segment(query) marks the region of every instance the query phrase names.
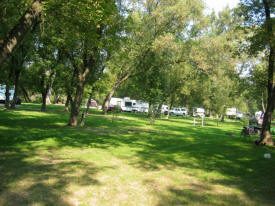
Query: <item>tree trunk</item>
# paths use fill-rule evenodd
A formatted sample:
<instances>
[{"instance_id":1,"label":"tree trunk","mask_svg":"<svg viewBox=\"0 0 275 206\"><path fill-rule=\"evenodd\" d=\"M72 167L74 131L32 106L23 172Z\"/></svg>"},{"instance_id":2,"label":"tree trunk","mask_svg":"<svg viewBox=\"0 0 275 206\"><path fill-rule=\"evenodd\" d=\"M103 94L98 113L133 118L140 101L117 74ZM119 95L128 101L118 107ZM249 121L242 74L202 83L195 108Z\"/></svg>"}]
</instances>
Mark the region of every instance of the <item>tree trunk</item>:
<instances>
[{"instance_id":1,"label":"tree trunk","mask_svg":"<svg viewBox=\"0 0 275 206\"><path fill-rule=\"evenodd\" d=\"M10 69L8 79L7 78L6 84L5 99L6 97L5 104L5 108L8 108L6 109L10 108L10 95L9 91L11 87L10 87L12 79L13 73L14 73L15 61L14 63L15 59L14 57L11 58Z\"/></svg>"},{"instance_id":2,"label":"tree trunk","mask_svg":"<svg viewBox=\"0 0 275 206\"><path fill-rule=\"evenodd\" d=\"M78 121L79 111L81 104L83 96L86 79L86 78L90 71L90 68L87 66L86 66L83 73L79 73L78 76L78 80L77 84L76 93L74 100L71 103L71 113L69 122L69 126L77 126ZM89 65L92 66L94 65Z\"/></svg>"},{"instance_id":3,"label":"tree trunk","mask_svg":"<svg viewBox=\"0 0 275 206\"><path fill-rule=\"evenodd\" d=\"M27 33L36 23L42 11L41 6L41 0L34 0L30 7L29 8L23 15L20 19L19 21L8 34L6 38L0 46L0 69L10 54L12 54L16 46L22 42L24 38Z\"/></svg>"},{"instance_id":4,"label":"tree trunk","mask_svg":"<svg viewBox=\"0 0 275 206\"><path fill-rule=\"evenodd\" d=\"M151 104L153 103L149 103L148 118L149 116L149 124L152 125L154 124L155 116L154 106Z\"/></svg>"},{"instance_id":5,"label":"tree trunk","mask_svg":"<svg viewBox=\"0 0 275 206\"><path fill-rule=\"evenodd\" d=\"M262 92L262 98L261 99L263 112L265 113L266 111L266 106L264 100L264 92Z\"/></svg>"},{"instance_id":6,"label":"tree trunk","mask_svg":"<svg viewBox=\"0 0 275 206\"><path fill-rule=\"evenodd\" d=\"M221 117L221 122L224 122L224 114L222 114Z\"/></svg>"},{"instance_id":7,"label":"tree trunk","mask_svg":"<svg viewBox=\"0 0 275 206\"><path fill-rule=\"evenodd\" d=\"M160 118L161 116L162 107L163 103L160 103L158 106L155 116L156 118Z\"/></svg>"},{"instance_id":8,"label":"tree trunk","mask_svg":"<svg viewBox=\"0 0 275 206\"><path fill-rule=\"evenodd\" d=\"M91 103L92 97L92 93L90 93L88 101L86 107L87 107L86 110L86 114L89 114L89 111Z\"/></svg>"},{"instance_id":9,"label":"tree trunk","mask_svg":"<svg viewBox=\"0 0 275 206\"><path fill-rule=\"evenodd\" d=\"M46 95L46 102L47 106L49 104L51 104L51 99L50 101L51 93L52 88L50 87Z\"/></svg>"},{"instance_id":10,"label":"tree trunk","mask_svg":"<svg viewBox=\"0 0 275 206\"><path fill-rule=\"evenodd\" d=\"M80 125L82 128L85 124L86 114L87 113L83 111L82 115L81 116L81 121Z\"/></svg>"},{"instance_id":11,"label":"tree trunk","mask_svg":"<svg viewBox=\"0 0 275 206\"><path fill-rule=\"evenodd\" d=\"M105 98L105 99L102 106L103 112L104 115L108 114L107 113L108 108L110 103L110 101L117 88L125 81L130 77L130 74L127 74L125 75L121 78L117 79L114 85L111 90L107 95Z\"/></svg>"},{"instance_id":12,"label":"tree trunk","mask_svg":"<svg viewBox=\"0 0 275 206\"><path fill-rule=\"evenodd\" d=\"M26 102L31 102L31 100L27 91L24 87L24 86L20 84L21 91L23 92L24 98Z\"/></svg>"},{"instance_id":13,"label":"tree trunk","mask_svg":"<svg viewBox=\"0 0 275 206\"><path fill-rule=\"evenodd\" d=\"M261 136L261 143L264 144L270 145L274 145L274 143L271 136L270 130L272 118L272 114L274 107L274 98L272 98L272 99L268 101L268 105L266 109L266 113L265 111L264 116L263 122ZM269 101L273 101L273 102L269 102Z\"/></svg>"},{"instance_id":14,"label":"tree trunk","mask_svg":"<svg viewBox=\"0 0 275 206\"><path fill-rule=\"evenodd\" d=\"M10 87L9 83L10 85L9 81L7 85L6 83L5 99L5 108L8 109L10 108L10 96L9 89L10 91Z\"/></svg>"},{"instance_id":15,"label":"tree trunk","mask_svg":"<svg viewBox=\"0 0 275 206\"><path fill-rule=\"evenodd\" d=\"M84 82L78 82L77 87L76 94L74 99L71 103L71 113L69 122L69 126L77 126L78 120L79 111L82 100L84 89Z\"/></svg>"},{"instance_id":16,"label":"tree trunk","mask_svg":"<svg viewBox=\"0 0 275 206\"><path fill-rule=\"evenodd\" d=\"M15 109L15 106L17 101L18 93L19 85L19 81L21 70L22 69L16 69L15 74L15 87L13 99L11 106L11 109Z\"/></svg>"},{"instance_id":17,"label":"tree trunk","mask_svg":"<svg viewBox=\"0 0 275 206\"><path fill-rule=\"evenodd\" d=\"M46 93L44 90L42 93L42 102L41 111L45 112L46 110Z\"/></svg>"},{"instance_id":18,"label":"tree trunk","mask_svg":"<svg viewBox=\"0 0 275 206\"><path fill-rule=\"evenodd\" d=\"M264 5L265 9L266 23L266 31L269 37L269 48L270 46L269 52L268 73L268 79L267 90L268 94L267 101L266 113L265 111L264 116L261 135L260 139L260 143L263 144L274 145L274 143L271 136L270 129L271 125L272 115L274 109L275 91L273 80L274 68L274 36L272 26L272 22L270 14L270 6L268 1L267 0L263 0Z\"/></svg>"},{"instance_id":19,"label":"tree trunk","mask_svg":"<svg viewBox=\"0 0 275 206\"><path fill-rule=\"evenodd\" d=\"M92 97L92 93L90 93L89 98L87 103L87 107L85 111L85 112L82 113L80 126L83 127L85 125L85 121L87 114L88 116L91 101Z\"/></svg>"},{"instance_id":20,"label":"tree trunk","mask_svg":"<svg viewBox=\"0 0 275 206\"><path fill-rule=\"evenodd\" d=\"M106 116L108 108L110 103L110 101L114 93L117 88L113 87L109 93L107 95L104 101L102 107L104 116L105 114Z\"/></svg>"},{"instance_id":21,"label":"tree trunk","mask_svg":"<svg viewBox=\"0 0 275 206\"><path fill-rule=\"evenodd\" d=\"M65 111L68 112L69 112L69 104L71 103L72 99L71 94L68 94L67 97L65 105Z\"/></svg>"}]
</instances>

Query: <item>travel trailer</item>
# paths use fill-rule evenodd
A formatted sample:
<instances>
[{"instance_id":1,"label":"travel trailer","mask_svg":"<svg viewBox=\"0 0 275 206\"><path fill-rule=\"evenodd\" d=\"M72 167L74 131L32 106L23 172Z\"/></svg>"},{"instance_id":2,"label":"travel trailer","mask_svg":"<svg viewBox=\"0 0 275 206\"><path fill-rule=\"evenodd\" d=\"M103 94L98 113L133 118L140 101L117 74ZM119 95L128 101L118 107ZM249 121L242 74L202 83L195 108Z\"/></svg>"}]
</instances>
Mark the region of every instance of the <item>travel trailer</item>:
<instances>
[{"instance_id":1,"label":"travel trailer","mask_svg":"<svg viewBox=\"0 0 275 206\"><path fill-rule=\"evenodd\" d=\"M192 107L192 116L198 116L203 117L206 115L204 114L205 112L204 108L198 108L194 107L193 109Z\"/></svg>"},{"instance_id":2,"label":"travel trailer","mask_svg":"<svg viewBox=\"0 0 275 206\"><path fill-rule=\"evenodd\" d=\"M149 105L149 103L145 102L144 102L141 100L132 100L133 104L132 105L133 109L132 110L133 112L137 112L148 113Z\"/></svg>"},{"instance_id":3,"label":"travel trailer","mask_svg":"<svg viewBox=\"0 0 275 206\"><path fill-rule=\"evenodd\" d=\"M162 108L161 113L163 114L167 114L167 113L169 110L169 106L167 105L162 105Z\"/></svg>"},{"instance_id":4,"label":"travel trailer","mask_svg":"<svg viewBox=\"0 0 275 206\"><path fill-rule=\"evenodd\" d=\"M149 104L140 100L133 100L128 97L123 97L125 98L111 98L110 105L109 103L109 108L117 107L116 106L121 108L121 111L128 112L148 112ZM112 109L108 109L110 110Z\"/></svg>"},{"instance_id":5,"label":"travel trailer","mask_svg":"<svg viewBox=\"0 0 275 206\"><path fill-rule=\"evenodd\" d=\"M239 119L244 117L244 113L240 111L236 108L227 108L226 111L226 116L229 118L234 118Z\"/></svg>"}]
</instances>

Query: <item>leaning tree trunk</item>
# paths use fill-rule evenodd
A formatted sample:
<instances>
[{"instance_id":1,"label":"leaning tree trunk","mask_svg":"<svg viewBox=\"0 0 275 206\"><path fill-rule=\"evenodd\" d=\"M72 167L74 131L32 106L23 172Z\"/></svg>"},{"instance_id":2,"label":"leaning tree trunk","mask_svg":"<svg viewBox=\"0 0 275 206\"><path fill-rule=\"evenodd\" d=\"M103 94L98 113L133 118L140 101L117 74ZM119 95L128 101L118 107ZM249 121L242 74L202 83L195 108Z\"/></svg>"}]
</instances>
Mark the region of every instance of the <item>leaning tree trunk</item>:
<instances>
[{"instance_id":1,"label":"leaning tree trunk","mask_svg":"<svg viewBox=\"0 0 275 206\"><path fill-rule=\"evenodd\" d=\"M270 129L271 125L272 115L274 109L275 91L273 80L274 68L274 37L272 25L272 21L270 11L270 5L268 1L267 0L263 0L264 5L265 9L266 23L266 31L269 36L269 45L270 47L269 52L268 73L268 79L267 90L268 94L266 111L264 114L264 116L262 130L260 139L260 143L263 144L274 145L274 143L271 136Z\"/></svg>"},{"instance_id":2,"label":"leaning tree trunk","mask_svg":"<svg viewBox=\"0 0 275 206\"><path fill-rule=\"evenodd\" d=\"M15 87L13 99L11 105L11 109L15 109L15 106L17 102L18 93L19 85L19 81L21 70L19 69L18 68L15 72Z\"/></svg>"},{"instance_id":3,"label":"leaning tree trunk","mask_svg":"<svg viewBox=\"0 0 275 206\"><path fill-rule=\"evenodd\" d=\"M130 78L131 75L129 74L125 74L124 76L116 80L116 81L110 92L109 92L105 98L105 99L102 106L103 112L105 116L107 113L108 108L110 103L110 101L116 90L121 84L129 78Z\"/></svg>"},{"instance_id":4,"label":"leaning tree trunk","mask_svg":"<svg viewBox=\"0 0 275 206\"><path fill-rule=\"evenodd\" d=\"M31 102L31 100L27 91L22 84L20 84L20 88L23 94L24 98L26 102Z\"/></svg>"},{"instance_id":5,"label":"leaning tree trunk","mask_svg":"<svg viewBox=\"0 0 275 206\"><path fill-rule=\"evenodd\" d=\"M28 9L23 15L20 19L19 21L8 34L6 38L0 46L0 69L10 54L12 54L16 46L22 42L24 38L27 33L36 23L42 11L41 6L41 0L34 0L30 7Z\"/></svg>"},{"instance_id":6,"label":"leaning tree trunk","mask_svg":"<svg viewBox=\"0 0 275 206\"><path fill-rule=\"evenodd\" d=\"M110 103L110 101L113 95L117 88L115 85L114 87L112 87L111 91L108 93L103 103L102 107L104 115L108 114L107 113L108 108Z\"/></svg>"}]
</instances>

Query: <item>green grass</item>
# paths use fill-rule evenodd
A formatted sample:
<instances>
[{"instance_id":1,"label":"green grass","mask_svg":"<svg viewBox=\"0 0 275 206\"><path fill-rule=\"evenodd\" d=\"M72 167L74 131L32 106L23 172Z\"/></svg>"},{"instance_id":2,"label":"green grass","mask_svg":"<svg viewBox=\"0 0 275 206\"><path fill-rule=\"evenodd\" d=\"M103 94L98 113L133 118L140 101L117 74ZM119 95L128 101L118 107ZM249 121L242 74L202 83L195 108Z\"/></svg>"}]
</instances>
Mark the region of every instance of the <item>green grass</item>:
<instances>
[{"instance_id":1,"label":"green grass","mask_svg":"<svg viewBox=\"0 0 275 206\"><path fill-rule=\"evenodd\" d=\"M194 127L192 118L180 118L174 117L168 120L164 119L157 120L153 126L148 125L148 119L140 114L123 113L118 115L113 123L111 114L104 116L94 110L87 118L85 128L72 128L67 126L69 115L63 111L64 107L52 105L47 106L48 111L44 113L39 111L41 105L29 104L24 104L15 110L6 110L0 107L0 205L39 205L43 206L58 205L146 205L153 206L188 205L228 205L267 206L275 205L275 148L254 146L252 142L253 138L246 140L240 138L241 123L232 121L220 122L218 128L216 122L207 118L205 127ZM264 159L264 152L272 155L272 159Z\"/></svg>"}]
</instances>

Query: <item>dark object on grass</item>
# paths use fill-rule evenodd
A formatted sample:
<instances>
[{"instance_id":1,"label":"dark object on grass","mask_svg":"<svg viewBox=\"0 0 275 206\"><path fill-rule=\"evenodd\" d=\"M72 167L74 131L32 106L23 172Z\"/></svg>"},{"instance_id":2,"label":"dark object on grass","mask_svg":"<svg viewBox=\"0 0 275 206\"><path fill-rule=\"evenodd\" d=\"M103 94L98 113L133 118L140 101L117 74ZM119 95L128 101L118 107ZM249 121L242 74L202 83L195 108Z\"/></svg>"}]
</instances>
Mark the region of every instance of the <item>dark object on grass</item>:
<instances>
[{"instance_id":1,"label":"dark object on grass","mask_svg":"<svg viewBox=\"0 0 275 206\"><path fill-rule=\"evenodd\" d=\"M253 126L244 126L241 132L241 136L245 136L244 137L252 135L260 135L261 131L261 127Z\"/></svg>"},{"instance_id":2,"label":"dark object on grass","mask_svg":"<svg viewBox=\"0 0 275 206\"><path fill-rule=\"evenodd\" d=\"M261 144L261 140L262 139L258 138L254 140L254 143L257 145L266 145L266 143L265 142Z\"/></svg>"}]
</instances>

